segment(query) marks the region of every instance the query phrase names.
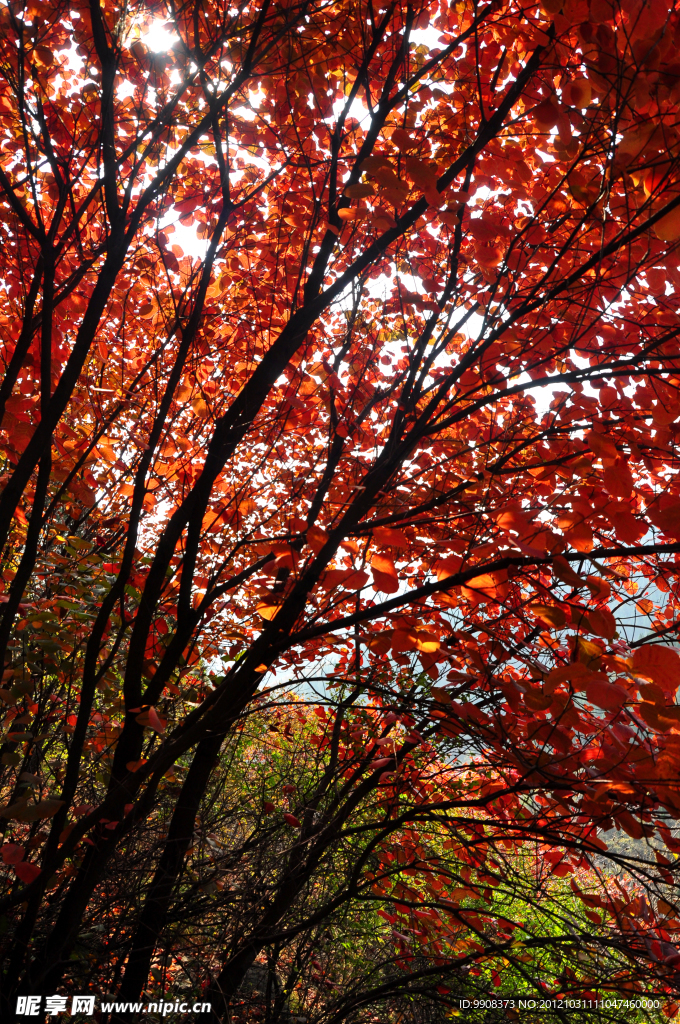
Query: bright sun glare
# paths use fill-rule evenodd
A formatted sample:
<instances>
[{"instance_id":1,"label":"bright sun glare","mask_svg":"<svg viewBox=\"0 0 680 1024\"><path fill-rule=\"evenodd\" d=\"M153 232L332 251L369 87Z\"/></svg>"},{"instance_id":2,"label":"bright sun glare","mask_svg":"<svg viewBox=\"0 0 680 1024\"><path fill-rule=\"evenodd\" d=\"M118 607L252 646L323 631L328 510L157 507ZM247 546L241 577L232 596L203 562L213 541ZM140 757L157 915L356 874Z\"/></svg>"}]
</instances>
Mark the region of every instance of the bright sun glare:
<instances>
[{"instance_id":1,"label":"bright sun glare","mask_svg":"<svg viewBox=\"0 0 680 1024\"><path fill-rule=\"evenodd\" d=\"M165 23L161 21L152 21L141 37L143 41L149 49L154 52L162 52L168 50L171 46L178 41L178 36L168 30Z\"/></svg>"}]
</instances>

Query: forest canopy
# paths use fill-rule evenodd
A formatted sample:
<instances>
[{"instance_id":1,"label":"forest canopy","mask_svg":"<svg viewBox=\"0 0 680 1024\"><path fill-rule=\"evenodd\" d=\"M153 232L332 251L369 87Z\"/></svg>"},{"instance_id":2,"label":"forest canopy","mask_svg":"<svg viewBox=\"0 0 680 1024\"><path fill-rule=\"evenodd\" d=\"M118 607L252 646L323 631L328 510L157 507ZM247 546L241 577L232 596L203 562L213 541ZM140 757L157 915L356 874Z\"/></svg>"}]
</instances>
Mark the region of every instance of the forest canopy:
<instances>
[{"instance_id":1,"label":"forest canopy","mask_svg":"<svg viewBox=\"0 0 680 1024\"><path fill-rule=\"evenodd\" d=\"M430 2L153 0L12 0L0 3L0 802L0 936L3 1019L15 1019L18 997L91 994L102 1022L137 1020L132 1003L193 997L211 1005L198 1021L446 1022L470 999L469 1020L512 1020L515 1009L487 1003L520 996L574 1001L573 1020L636 1020L672 1018L680 1009L679 780L680 438L680 13L676 0ZM550 1003L535 1020L564 1019Z\"/></svg>"}]
</instances>

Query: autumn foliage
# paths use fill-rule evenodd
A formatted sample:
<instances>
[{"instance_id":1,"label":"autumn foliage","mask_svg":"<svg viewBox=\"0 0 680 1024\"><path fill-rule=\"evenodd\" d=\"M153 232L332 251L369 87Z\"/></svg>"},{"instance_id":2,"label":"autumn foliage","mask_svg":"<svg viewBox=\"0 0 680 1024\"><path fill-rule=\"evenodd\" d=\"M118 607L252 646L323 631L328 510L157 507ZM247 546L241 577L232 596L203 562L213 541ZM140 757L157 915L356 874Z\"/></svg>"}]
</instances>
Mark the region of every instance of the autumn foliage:
<instances>
[{"instance_id":1,"label":"autumn foliage","mask_svg":"<svg viewBox=\"0 0 680 1024\"><path fill-rule=\"evenodd\" d=\"M297 1005L310 1021L445 1020L459 995L525 991L545 994L656 993L672 1015L680 965L680 911L674 898L680 805L680 657L676 651L680 593L680 314L680 9L675 1L610 0L372 3L349 0L261 0L236 6L216 0L11 0L0 5L0 636L2 684L0 939L5 1018L11 1020L17 993L106 992L128 1001L185 987L211 1000L214 1020L230 1021L255 963L288 980L267 996L272 1021Z\"/></svg>"}]
</instances>

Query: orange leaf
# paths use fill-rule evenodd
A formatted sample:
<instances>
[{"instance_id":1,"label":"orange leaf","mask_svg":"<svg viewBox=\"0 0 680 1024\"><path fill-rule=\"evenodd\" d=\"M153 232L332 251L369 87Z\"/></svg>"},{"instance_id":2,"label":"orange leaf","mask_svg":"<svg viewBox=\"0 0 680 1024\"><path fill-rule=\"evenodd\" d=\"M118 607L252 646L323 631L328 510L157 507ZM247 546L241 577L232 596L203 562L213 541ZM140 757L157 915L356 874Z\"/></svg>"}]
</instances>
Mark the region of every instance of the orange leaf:
<instances>
[{"instance_id":1,"label":"orange leaf","mask_svg":"<svg viewBox=\"0 0 680 1024\"><path fill-rule=\"evenodd\" d=\"M584 582L580 576L573 570L569 562L561 555L557 555L553 560L553 572L561 581L566 583L577 589L584 586Z\"/></svg>"},{"instance_id":2,"label":"orange leaf","mask_svg":"<svg viewBox=\"0 0 680 1024\"><path fill-rule=\"evenodd\" d=\"M418 144L416 140L411 137L405 129L397 128L391 133L390 142L403 152L407 152Z\"/></svg>"},{"instance_id":3,"label":"orange leaf","mask_svg":"<svg viewBox=\"0 0 680 1024\"><path fill-rule=\"evenodd\" d=\"M375 553L371 559L371 567L373 571L377 571L381 574L391 576L396 582L397 578L397 572L393 561L391 557L385 554Z\"/></svg>"},{"instance_id":4,"label":"orange leaf","mask_svg":"<svg viewBox=\"0 0 680 1024\"><path fill-rule=\"evenodd\" d=\"M508 506L496 515L496 521L501 529L508 531L513 530L519 533L524 533L529 526L530 518L518 505L513 504Z\"/></svg>"},{"instance_id":5,"label":"orange leaf","mask_svg":"<svg viewBox=\"0 0 680 1024\"><path fill-rule=\"evenodd\" d=\"M417 650L417 640L415 631L411 631L395 629L392 635L392 650L396 653L408 651L413 651Z\"/></svg>"},{"instance_id":6,"label":"orange leaf","mask_svg":"<svg viewBox=\"0 0 680 1024\"><path fill-rule=\"evenodd\" d=\"M671 725L670 721L663 722L660 720L658 708L654 703L642 702L638 707L638 712L640 716L646 724L656 731L661 732L668 731Z\"/></svg>"},{"instance_id":7,"label":"orange leaf","mask_svg":"<svg viewBox=\"0 0 680 1024\"><path fill-rule=\"evenodd\" d=\"M524 699L526 706L533 710L547 710L553 702L553 696L539 692L530 691L525 694Z\"/></svg>"},{"instance_id":8,"label":"orange leaf","mask_svg":"<svg viewBox=\"0 0 680 1024\"><path fill-rule=\"evenodd\" d=\"M39 63L45 67L51 67L54 62L54 55L51 49L44 45L38 45L34 47L33 53Z\"/></svg>"},{"instance_id":9,"label":"orange leaf","mask_svg":"<svg viewBox=\"0 0 680 1024\"><path fill-rule=\"evenodd\" d=\"M594 575L589 575L586 580L587 586L593 598L599 601L607 600L611 592L611 588L608 582Z\"/></svg>"},{"instance_id":10,"label":"orange leaf","mask_svg":"<svg viewBox=\"0 0 680 1024\"><path fill-rule=\"evenodd\" d=\"M626 833L634 839L641 839L645 834L645 830L641 824L627 811L620 811L614 816Z\"/></svg>"},{"instance_id":11,"label":"orange leaf","mask_svg":"<svg viewBox=\"0 0 680 1024\"><path fill-rule=\"evenodd\" d=\"M587 668L580 662L571 662L571 663L557 667L551 670L547 677L547 682L553 686L568 680L582 679L589 674ZM582 688L577 686L577 689Z\"/></svg>"},{"instance_id":12,"label":"orange leaf","mask_svg":"<svg viewBox=\"0 0 680 1024\"><path fill-rule=\"evenodd\" d=\"M660 721L664 723L667 728L668 725L677 727L675 731L680 731L680 706L673 704L675 705L669 706L657 707Z\"/></svg>"},{"instance_id":13,"label":"orange leaf","mask_svg":"<svg viewBox=\"0 0 680 1024\"><path fill-rule=\"evenodd\" d=\"M351 590L359 589L367 583L368 579L368 574L362 571L349 568L333 569L329 570L325 573L320 585L324 589L329 590L334 589L340 586L346 589Z\"/></svg>"},{"instance_id":14,"label":"orange leaf","mask_svg":"<svg viewBox=\"0 0 680 1024\"><path fill-rule=\"evenodd\" d=\"M345 188L344 193L348 198L362 199L374 194L374 189L372 185L365 183L358 183Z\"/></svg>"},{"instance_id":15,"label":"orange leaf","mask_svg":"<svg viewBox=\"0 0 680 1024\"><path fill-rule=\"evenodd\" d=\"M273 604L270 602L260 602L256 607L257 613L263 618L268 621L271 621L277 614L281 606L280 604Z\"/></svg>"},{"instance_id":16,"label":"orange leaf","mask_svg":"<svg viewBox=\"0 0 680 1024\"><path fill-rule=\"evenodd\" d=\"M318 554L322 549L328 539L328 535L325 530L317 526L312 526L307 532L307 543L315 554Z\"/></svg>"},{"instance_id":17,"label":"orange leaf","mask_svg":"<svg viewBox=\"0 0 680 1024\"><path fill-rule=\"evenodd\" d=\"M653 422L656 427L666 427L675 421L680 414L680 405L673 403L665 403L658 402L652 411L652 418Z\"/></svg>"},{"instance_id":18,"label":"orange leaf","mask_svg":"<svg viewBox=\"0 0 680 1024\"><path fill-rule=\"evenodd\" d=\"M433 634L423 630L418 630L416 636L416 645L418 650L422 653L433 653L441 648L441 641Z\"/></svg>"},{"instance_id":19,"label":"orange leaf","mask_svg":"<svg viewBox=\"0 0 680 1024\"><path fill-rule=\"evenodd\" d=\"M593 531L586 522L582 522L565 531L565 538L569 541L570 545L578 551L585 553L592 551L594 546Z\"/></svg>"},{"instance_id":20,"label":"orange leaf","mask_svg":"<svg viewBox=\"0 0 680 1024\"><path fill-rule=\"evenodd\" d=\"M639 691L646 701L649 701L656 704L665 705L666 701L665 691L659 686L653 683L641 683L639 686Z\"/></svg>"},{"instance_id":21,"label":"orange leaf","mask_svg":"<svg viewBox=\"0 0 680 1024\"><path fill-rule=\"evenodd\" d=\"M364 159L361 164L359 170L363 173L373 174L379 169L391 166L388 158L383 156L373 155Z\"/></svg>"},{"instance_id":22,"label":"orange leaf","mask_svg":"<svg viewBox=\"0 0 680 1024\"><path fill-rule=\"evenodd\" d=\"M529 605L531 611L544 623L550 628L560 629L564 627L566 623L566 616L563 610L555 606L550 606L538 604Z\"/></svg>"},{"instance_id":23,"label":"orange leaf","mask_svg":"<svg viewBox=\"0 0 680 1024\"><path fill-rule=\"evenodd\" d=\"M470 579L462 589L467 597L480 598L488 598L494 600L502 600L507 594L508 589L507 578L507 573L504 571L491 574L484 574Z\"/></svg>"},{"instance_id":24,"label":"orange leaf","mask_svg":"<svg viewBox=\"0 0 680 1024\"><path fill-rule=\"evenodd\" d=\"M29 804L25 801L19 801L5 808L0 812L0 816L5 817L11 820L16 820L24 822L32 822L48 818L53 817L64 803L64 800L52 799L47 799L34 804Z\"/></svg>"},{"instance_id":25,"label":"orange leaf","mask_svg":"<svg viewBox=\"0 0 680 1024\"><path fill-rule=\"evenodd\" d=\"M338 218L345 221L361 220L364 219L369 215L369 211L364 208L342 208L337 211Z\"/></svg>"},{"instance_id":26,"label":"orange leaf","mask_svg":"<svg viewBox=\"0 0 680 1024\"><path fill-rule=\"evenodd\" d=\"M295 229L303 229L306 225L306 218L299 214L294 213L283 218L284 222Z\"/></svg>"},{"instance_id":27,"label":"orange leaf","mask_svg":"<svg viewBox=\"0 0 680 1024\"><path fill-rule=\"evenodd\" d=\"M680 238L680 205L658 221L654 227L654 231L658 238L664 241L673 242Z\"/></svg>"},{"instance_id":28,"label":"orange leaf","mask_svg":"<svg viewBox=\"0 0 680 1024\"><path fill-rule=\"evenodd\" d=\"M461 556L452 556L442 559L438 559L434 564L433 568L439 581L440 581L455 575L459 572L462 562Z\"/></svg>"}]
</instances>

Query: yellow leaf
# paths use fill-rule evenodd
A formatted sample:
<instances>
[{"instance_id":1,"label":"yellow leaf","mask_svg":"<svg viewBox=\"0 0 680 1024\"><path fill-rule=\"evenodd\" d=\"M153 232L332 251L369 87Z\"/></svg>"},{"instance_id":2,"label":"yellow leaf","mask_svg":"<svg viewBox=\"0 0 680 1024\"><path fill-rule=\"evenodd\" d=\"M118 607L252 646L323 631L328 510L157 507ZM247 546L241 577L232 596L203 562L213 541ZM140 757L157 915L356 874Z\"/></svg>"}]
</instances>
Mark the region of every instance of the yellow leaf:
<instances>
[{"instance_id":1,"label":"yellow leaf","mask_svg":"<svg viewBox=\"0 0 680 1024\"><path fill-rule=\"evenodd\" d=\"M201 397L196 397L191 403L193 409L197 416L201 418L208 418L210 414L209 408L205 401Z\"/></svg>"},{"instance_id":2,"label":"yellow leaf","mask_svg":"<svg viewBox=\"0 0 680 1024\"><path fill-rule=\"evenodd\" d=\"M441 648L441 642L431 633L421 630L416 633L416 641L417 649L422 653L433 653Z\"/></svg>"}]
</instances>

